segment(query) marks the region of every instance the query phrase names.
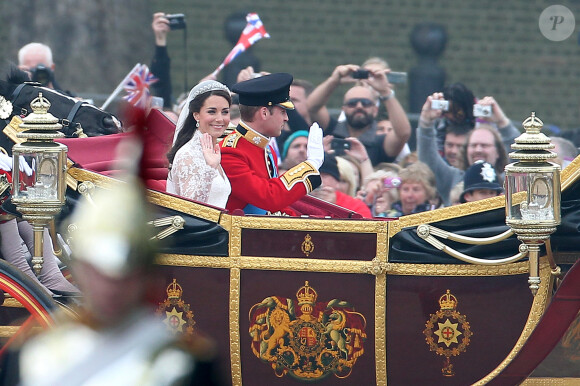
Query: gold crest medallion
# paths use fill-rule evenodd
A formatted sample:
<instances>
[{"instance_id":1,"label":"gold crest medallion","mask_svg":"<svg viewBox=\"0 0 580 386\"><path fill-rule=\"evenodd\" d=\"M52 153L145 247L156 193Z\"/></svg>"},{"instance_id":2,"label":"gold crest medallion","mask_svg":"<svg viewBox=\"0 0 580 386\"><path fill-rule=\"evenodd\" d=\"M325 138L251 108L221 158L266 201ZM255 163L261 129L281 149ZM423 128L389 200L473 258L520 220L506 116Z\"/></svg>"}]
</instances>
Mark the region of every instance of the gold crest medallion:
<instances>
[{"instance_id":1,"label":"gold crest medallion","mask_svg":"<svg viewBox=\"0 0 580 386\"><path fill-rule=\"evenodd\" d=\"M445 294L441 296L439 300L440 310L435 313L430 315L430 319L426 323L426 328L423 332L426 337L426 342L429 346L430 351L434 351L437 354L446 357L442 370L442 375L447 376L455 376L453 365L450 361L450 356L457 356L466 351L468 345L473 334L470 329L470 325L465 316L461 314L456 310L458 302L457 298L448 289Z\"/></svg>"},{"instance_id":2,"label":"gold crest medallion","mask_svg":"<svg viewBox=\"0 0 580 386\"><path fill-rule=\"evenodd\" d=\"M163 322L173 334L183 334L187 336L192 336L195 324L193 311L191 309L190 305L184 302L181 297L183 292L181 285L177 283L175 277L172 282L166 289L167 297L163 302L159 304L155 313L163 318Z\"/></svg>"}]
</instances>

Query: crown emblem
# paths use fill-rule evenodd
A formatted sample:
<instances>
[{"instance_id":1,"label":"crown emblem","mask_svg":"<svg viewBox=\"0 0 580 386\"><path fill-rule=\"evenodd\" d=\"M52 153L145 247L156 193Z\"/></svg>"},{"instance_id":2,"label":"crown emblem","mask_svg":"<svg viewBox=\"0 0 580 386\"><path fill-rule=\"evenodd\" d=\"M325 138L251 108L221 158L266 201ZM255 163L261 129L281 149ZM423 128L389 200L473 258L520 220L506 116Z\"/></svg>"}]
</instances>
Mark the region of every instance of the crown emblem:
<instances>
[{"instance_id":1,"label":"crown emblem","mask_svg":"<svg viewBox=\"0 0 580 386\"><path fill-rule=\"evenodd\" d=\"M166 292L169 300L170 299L180 299L183 292L181 285L177 283L175 278L174 278L172 283L168 286Z\"/></svg>"},{"instance_id":2,"label":"crown emblem","mask_svg":"<svg viewBox=\"0 0 580 386\"><path fill-rule=\"evenodd\" d=\"M313 288L309 286L309 282L305 280L305 285L303 286L297 291L296 296L298 301L298 305L309 304L315 304L316 302L317 297L317 293Z\"/></svg>"},{"instance_id":3,"label":"crown emblem","mask_svg":"<svg viewBox=\"0 0 580 386\"><path fill-rule=\"evenodd\" d=\"M539 133L543 126L543 122L537 117L535 116L535 112L532 112L530 117L523 121L523 125L526 133L535 134Z\"/></svg>"},{"instance_id":4,"label":"crown emblem","mask_svg":"<svg viewBox=\"0 0 580 386\"><path fill-rule=\"evenodd\" d=\"M47 99L43 97L42 93L40 92L38 97L33 100L30 105L34 113L41 114L46 114L50 108L51 104Z\"/></svg>"},{"instance_id":5,"label":"crown emblem","mask_svg":"<svg viewBox=\"0 0 580 386\"><path fill-rule=\"evenodd\" d=\"M451 294L449 289L448 289L445 294L440 297L439 302L439 303L441 310L452 310L456 309L458 302L457 298L452 294Z\"/></svg>"}]
</instances>

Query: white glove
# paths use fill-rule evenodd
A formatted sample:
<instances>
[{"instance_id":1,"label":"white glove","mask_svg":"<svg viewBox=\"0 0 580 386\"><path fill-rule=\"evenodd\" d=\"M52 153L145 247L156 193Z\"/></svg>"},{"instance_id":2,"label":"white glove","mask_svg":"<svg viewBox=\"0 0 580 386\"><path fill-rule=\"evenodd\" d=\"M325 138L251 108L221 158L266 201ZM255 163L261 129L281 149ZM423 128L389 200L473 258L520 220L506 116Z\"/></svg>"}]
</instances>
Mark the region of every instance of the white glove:
<instances>
[{"instance_id":1,"label":"white glove","mask_svg":"<svg viewBox=\"0 0 580 386\"><path fill-rule=\"evenodd\" d=\"M324 161L323 133L323 132L319 125L315 121L311 126L309 131L307 147L307 161L311 163L317 170L321 167Z\"/></svg>"}]
</instances>

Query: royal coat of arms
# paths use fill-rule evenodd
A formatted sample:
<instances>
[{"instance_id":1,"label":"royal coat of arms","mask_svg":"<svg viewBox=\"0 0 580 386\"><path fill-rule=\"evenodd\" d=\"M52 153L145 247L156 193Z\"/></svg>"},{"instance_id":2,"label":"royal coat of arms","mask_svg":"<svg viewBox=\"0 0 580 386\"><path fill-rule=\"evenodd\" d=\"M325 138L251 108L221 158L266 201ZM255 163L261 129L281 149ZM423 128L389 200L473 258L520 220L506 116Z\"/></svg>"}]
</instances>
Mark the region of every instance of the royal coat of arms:
<instances>
[{"instance_id":1,"label":"royal coat of arms","mask_svg":"<svg viewBox=\"0 0 580 386\"><path fill-rule=\"evenodd\" d=\"M270 296L253 306L249 311L250 325L249 332L252 339L251 345L253 353L262 360L269 363L278 377L289 375L300 380L311 381L321 379L331 374L339 378L344 378L349 376L357 360L364 352L363 344L366 339L366 318L360 313L356 312L353 306L345 301L334 299L327 302L317 302L318 293L306 281L304 286L299 289L296 294L297 301L277 296Z\"/></svg>"}]
</instances>

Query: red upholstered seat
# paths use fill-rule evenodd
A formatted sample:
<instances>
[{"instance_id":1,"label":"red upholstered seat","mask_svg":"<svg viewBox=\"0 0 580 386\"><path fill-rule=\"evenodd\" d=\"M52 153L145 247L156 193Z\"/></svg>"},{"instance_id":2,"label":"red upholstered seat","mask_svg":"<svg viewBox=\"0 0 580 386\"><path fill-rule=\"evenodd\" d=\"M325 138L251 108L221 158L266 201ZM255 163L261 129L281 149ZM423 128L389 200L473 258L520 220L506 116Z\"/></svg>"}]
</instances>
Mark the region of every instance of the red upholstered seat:
<instances>
[{"instance_id":1,"label":"red upholstered seat","mask_svg":"<svg viewBox=\"0 0 580 386\"><path fill-rule=\"evenodd\" d=\"M171 147L175 128L175 124L159 110L153 108L146 119L146 128L144 138L146 144L144 148L143 174L148 188L164 191L168 172L166 154ZM116 149L119 143L129 133L122 133L103 136L82 138L65 138L58 141L68 146L68 157L80 167L92 171L107 175L114 175L116 166L115 159L117 155Z\"/></svg>"}]
</instances>

